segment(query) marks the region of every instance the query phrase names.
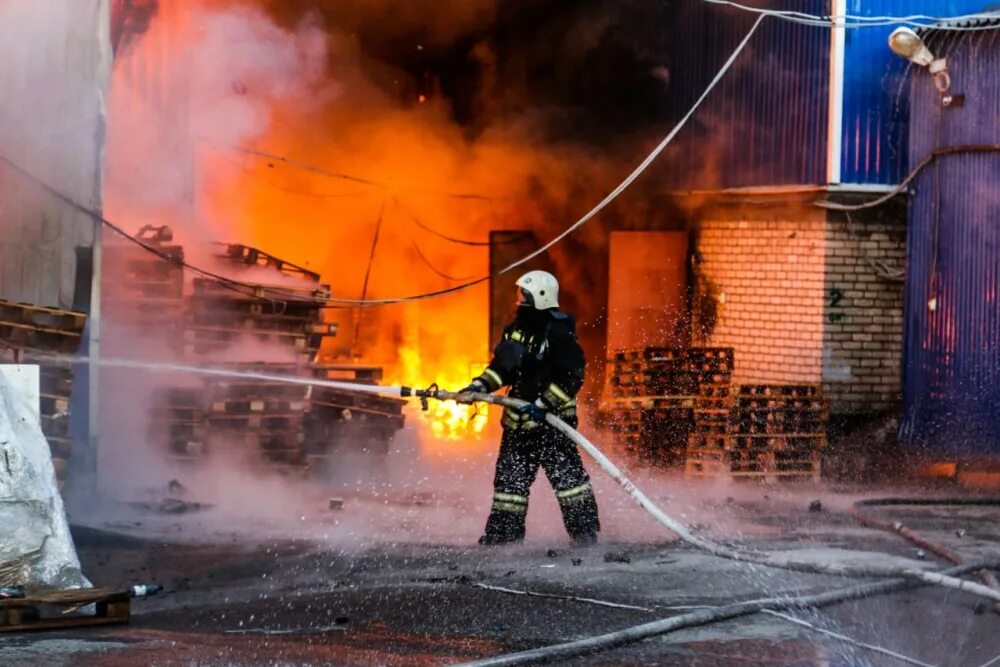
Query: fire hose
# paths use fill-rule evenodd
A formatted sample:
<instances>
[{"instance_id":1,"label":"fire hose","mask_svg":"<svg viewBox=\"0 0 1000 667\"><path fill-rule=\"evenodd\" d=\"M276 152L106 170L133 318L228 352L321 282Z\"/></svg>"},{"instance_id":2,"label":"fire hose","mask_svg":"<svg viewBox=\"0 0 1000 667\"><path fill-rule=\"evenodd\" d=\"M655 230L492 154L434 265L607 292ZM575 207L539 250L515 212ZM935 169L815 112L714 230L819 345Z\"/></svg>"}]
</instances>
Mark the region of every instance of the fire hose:
<instances>
[{"instance_id":1,"label":"fire hose","mask_svg":"<svg viewBox=\"0 0 1000 667\"><path fill-rule=\"evenodd\" d=\"M792 560L774 554L733 549L694 534L683 524L667 514L627 478L622 471L585 436L552 413L546 413L545 419L548 424L564 434L580 447L641 507L657 521L687 544L722 558L778 568L810 573L860 577L903 576L965 590L1000 603L1000 591L960 579L920 570L894 567L856 567L835 563L811 563ZM426 409L428 399L449 400L461 403L484 403L521 410L530 404L526 401L497 394L446 392L433 385L425 390L401 387L400 396L418 398Z\"/></svg>"},{"instance_id":2,"label":"fire hose","mask_svg":"<svg viewBox=\"0 0 1000 667\"><path fill-rule=\"evenodd\" d=\"M546 414L546 423L564 434L584 450L650 515L686 543L716 556L774 567L814 573L864 577L893 576L897 578L800 598L776 598L769 601L746 602L680 616L574 642L481 661L475 665L508 665L536 663L554 658L587 654L677 630L762 611L796 607L817 607L842 601L901 590L923 583L932 583L981 595L997 601L997 592L957 577L968 572L1000 569L1000 562L996 559L963 565L939 572L932 572L894 568L856 568L833 564L820 565L791 561L768 554L732 549L695 535L684 526L661 510L639 489L587 438L553 414ZM498 395L475 393L458 394L441 390L434 386L424 390L405 387L387 387L324 379L293 377L263 373L125 359L92 358L52 355L53 359L99 366L135 369L151 372L186 372L220 377L249 378L378 394L397 393L404 398L417 397L426 410L430 399L472 404L479 402L522 410L529 404L525 401ZM961 499L954 504L1000 504L1000 500L971 503ZM934 503L934 500L907 500L908 504Z\"/></svg>"},{"instance_id":3,"label":"fire hose","mask_svg":"<svg viewBox=\"0 0 1000 667\"><path fill-rule=\"evenodd\" d=\"M975 571L989 574L983 577L988 583L992 577L990 570L1000 568L1000 561L995 558L935 572L903 568L863 568L832 564L806 563L779 558L773 554L736 550L695 535L684 525L664 512L585 436L552 413L545 414L547 424L564 434L590 455L606 473L614 479L629 496L657 521L690 545L717 556L738 561L810 573L865 577L892 577L880 581L808 596L775 598L731 604L713 609L698 611L576 641L466 663L467 667L490 667L533 664L599 652L685 628L708 624L764 611L794 608L817 608L844 601L900 591L922 584L935 584L966 591L1000 603L1000 594L997 590L959 578L963 574ZM430 399L463 403L484 403L515 409L523 409L530 404L526 401L500 395L477 393L454 393L441 390L433 385L425 390L401 387L400 396L418 398L425 410ZM935 554L962 560L955 554L933 548ZM927 546L938 546L924 540Z\"/></svg>"}]
</instances>

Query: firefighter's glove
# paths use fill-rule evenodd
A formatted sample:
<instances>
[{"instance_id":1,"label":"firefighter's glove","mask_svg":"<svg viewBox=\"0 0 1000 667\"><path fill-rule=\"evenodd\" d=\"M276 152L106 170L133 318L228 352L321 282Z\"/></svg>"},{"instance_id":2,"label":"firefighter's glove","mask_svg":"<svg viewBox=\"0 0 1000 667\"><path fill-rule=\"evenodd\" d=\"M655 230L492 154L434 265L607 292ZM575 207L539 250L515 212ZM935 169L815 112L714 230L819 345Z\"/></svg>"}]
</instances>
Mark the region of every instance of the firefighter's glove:
<instances>
[{"instance_id":1,"label":"firefighter's glove","mask_svg":"<svg viewBox=\"0 0 1000 667\"><path fill-rule=\"evenodd\" d=\"M546 411L546 405L539 399L533 403L529 403L519 408L517 412L530 418L530 420L540 424L545 423Z\"/></svg>"},{"instance_id":2,"label":"firefighter's glove","mask_svg":"<svg viewBox=\"0 0 1000 667\"><path fill-rule=\"evenodd\" d=\"M474 380L467 386L457 392L458 394L481 393L489 393L487 388L479 379Z\"/></svg>"}]
</instances>

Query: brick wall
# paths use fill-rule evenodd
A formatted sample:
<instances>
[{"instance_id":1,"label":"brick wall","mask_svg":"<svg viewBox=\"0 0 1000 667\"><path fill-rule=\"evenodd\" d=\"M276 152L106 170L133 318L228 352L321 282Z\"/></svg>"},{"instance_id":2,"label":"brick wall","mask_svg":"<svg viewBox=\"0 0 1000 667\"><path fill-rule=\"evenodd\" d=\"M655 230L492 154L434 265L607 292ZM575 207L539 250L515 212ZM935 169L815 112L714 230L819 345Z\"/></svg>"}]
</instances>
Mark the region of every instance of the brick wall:
<instances>
[{"instance_id":1,"label":"brick wall","mask_svg":"<svg viewBox=\"0 0 1000 667\"><path fill-rule=\"evenodd\" d=\"M856 220L849 224L843 216L826 212L804 203L780 207L726 206L703 212L697 227L696 296L693 300L694 344L733 347L736 351L735 383L822 383L835 414L881 412L898 404L903 333L901 283L879 276L901 266L904 255L905 217L892 221Z\"/></svg>"},{"instance_id":2,"label":"brick wall","mask_svg":"<svg viewBox=\"0 0 1000 667\"><path fill-rule=\"evenodd\" d=\"M832 213L826 232L828 253L826 258L825 289L823 383L825 392L831 397L831 411L836 414L878 413L897 408L900 399L903 338L903 282L891 276L905 263L905 219L848 220Z\"/></svg>"}]
</instances>

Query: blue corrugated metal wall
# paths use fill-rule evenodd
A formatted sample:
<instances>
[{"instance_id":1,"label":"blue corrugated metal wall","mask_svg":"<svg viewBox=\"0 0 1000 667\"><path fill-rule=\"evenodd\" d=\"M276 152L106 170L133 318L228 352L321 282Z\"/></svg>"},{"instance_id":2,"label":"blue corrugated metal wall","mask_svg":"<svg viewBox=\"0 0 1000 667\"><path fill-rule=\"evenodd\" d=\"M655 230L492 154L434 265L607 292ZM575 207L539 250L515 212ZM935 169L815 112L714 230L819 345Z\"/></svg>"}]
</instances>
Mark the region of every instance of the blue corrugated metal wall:
<instances>
[{"instance_id":1,"label":"blue corrugated metal wall","mask_svg":"<svg viewBox=\"0 0 1000 667\"><path fill-rule=\"evenodd\" d=\"M671 177L671 187L689 189L823 183L826 171L830 30L769 19L761 26L742 55L671 149L675 170ZM665 46L671 76L670 120L678 119L710 81L753 24L754 16L731 8L685 1L673 3L667 14L673 40ZM758 6L823 14L830 12L828 0L785 0L757 3Z\"/></svg>"},{"instance_id":2,"label":"blue corrugated metal wall","mask_svg":"<svg viewBox=\"0 0 1000 667\"><path fill-rule=\"evenodd\" d=\"M907 73L912 71L907 62L891 53L887 46L887 40L895 25L847 31L845 49L841 183L894 184L901 181L908 169L906 156L907 118ZM848 14L864 16L904 16L922 14L937 16L953 16L980 12L995 4L997 0L848 0Z\"/></svg>"},{"instance_id":3,"label":"blue corrugated metal wall","mask_svg":"<svg viewBox=\"0 0 1000 667\"><path fill-rule=\"evenodd\" d=\"M958 155L941 158L916 179L909 220L904 395L904 440L940 454L1000 454L1000 193L1000 153ZM967 94L964 108L943 109L926 72L911 82L910 161L915 164L939 147L975 144L1000 144L1000 29L973 33L932 33L926 40L934 53L948 58L954 92ZM936 298L936 311L927 305Z\"/></svg>"}]
</instances>

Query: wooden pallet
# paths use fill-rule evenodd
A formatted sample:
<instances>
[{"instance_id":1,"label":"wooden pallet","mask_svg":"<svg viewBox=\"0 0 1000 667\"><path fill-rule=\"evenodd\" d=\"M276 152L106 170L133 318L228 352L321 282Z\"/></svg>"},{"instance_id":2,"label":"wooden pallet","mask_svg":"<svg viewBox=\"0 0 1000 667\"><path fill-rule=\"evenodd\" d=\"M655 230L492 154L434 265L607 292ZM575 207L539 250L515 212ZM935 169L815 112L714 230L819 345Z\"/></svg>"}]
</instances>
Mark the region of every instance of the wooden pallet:
<instances>
[{"instance_id":1,"label":"wooden pallet","mask_svg":"<svg viewBox=\"0 0 1000 667\"><path fill-rule=\"evenodd\" d=\"M28 303L23 303L0 300L0 320L47 329L81 333L86 323L87 315L82 312L40 306Z\"/></svg>"},{"instance_id":2,"label":"wooden pallet","mask_svg":"<svg viewBox=\"0 0 1000 667\"><path fill-rule=\"evenodd\" d=\"M732 462L729 452L704 453L696 452L688 452L685 462L685 475L692 477L704 477L755 480L767 483L783 481L802 481L806 480L817 482L821 480L821 462L818 457L803 458L798 460L773 461L764 459L750 462Z\"/></svg>"},{"instance_id":3,"label":"wooden pallet","mask_svg":"<svg viewBox=\"0 0 1000 667\"><path fill-rule=\"evenodd\" d=\"M259 300L270 301L288 305L297 304L307 304L317 308L322 307L331 294L330 285L295 286L275 284L249 284L237 286L239 291L235 291L229 286L213 279L203 278L195 278L192 283L195 296L216 295L231 298L251 298Z\"/></svg>"},{"instance_id":4,"label":"wooden pallet","mask_svg":"<svg viewBox=\"0 0 1000 667\"><path fill-rule=\"evenodd\" d=\"M234 399L212 401L209 407L209 412L214 415L220 414L239 415L263 414L276 415L294 415L309 411L310 403L304 398L297 400L285 400L278 398L251 398L246 400Z\"/></svg>"},{"instance_id":5,"label":"wooden pallet","mask_svg":"<svg viewBox=\"0 0 1000 667\"><path fill-rule=\"evenodd\" d=\"M345 381L366 384L378 384L383 378L383 368L378 366L366 366L342 364L318 364L311 367L314 377L322 379Z\"/></svg>"},{"instance_id":6,"label":"wooden pallet","mask_svg":"<svg viewBox=\"0 0 1000 667\"><path fill-rule=\"evenodd\" d=\"M318 283L320 279L320 274L288 261L275 256L253 247L235 243L218 244L223 247L223 251L218 257L237 263L249 266L258 266L272 268L281 274L311 282Z\"/></svg>"},{"instance_id":7,"label":"wooden pallet","mask_svg":"<svg viewBox=\"0 0 1000 667\"><path fill-rule=\"evenodd\" d=\"M812 449L819 450L825 448L827 444L827 435L823 433L749 433L737 433L732 435L732 449L751 449L755 450L766 449Z\"/></svg>"},{"instance_id":8,"label":"wooden pallet","mask_svg":"<svg viewBox=\"0 0 1000 667\"><path fill-rule=\"evenodd\" d=\"M292 432L300 430L305 413L283 414L272 414L262 413L249 415L221 413L210 414L206 422L215 431L252 431L261 433L280 432Z\"/></svg>"},{"instance_id":9,"label":"wooden pallet","mask_svg":"<svg viewBox=\"0 0 1000 667\"><path fill-rule=\"evenodd\" d=\"M615 398L605 402L602 408L607 410L611 410L623 408L644 409L659 408L693 408L695 404L696 396L635 396L637 397Z\"/></svg>"},{"instance_id":10,"label":"wooden pallet","mask_svg":"<svg viewBox=\"0 0 1000 667\"><path fill-rule=\"evenodd\" d=\"M190 310L195 317L226 314L233 317L244 316L282 316L295 317L315 321L322 321L321 304L311 300L293 299L288 300L266 299L256 296L242 287L235 290L215 291L203 286L189 298Z\"/></svg>"},{"instance_id":11,"label":"wooden pallet","mask_svg":"<svg viewBox=\"0 0 1000 667\"><path fill-rule=\"evenodd\" d=\"M129 622L131 599L127 590L93 588L50 591L35 594L22 598L0 600L0 632L17 632L124 623ZM93 604L95 613L91 616L73 612Z\"/></svg>"},{"instance_id":12,"label":"wooden pallet","mask_svg":"<svg viewBox=\"0 0 1000 667\"><path fill-rule=\"evenodd\" d=\"M389 415L400 415L407 402L402 399L376 395L367 393L336 389L329 387L313 387L311 398L313 407L348 408Z\"/></svg>"},{"instance_id":13,"label":"wooden pallet","mask_svg":"<svg viewBox=\"0 0 1000 667\"><path fill-rule=\"evenodd\" d=\"M81 342L81 331L60 329L4 320L0 320L0 338L8 344L17 348L29 348L34 350L73 353L78 350Z\"/></svg>"},{"instance_id":14,"label":"wooden pallet","mask_svg":"<svg viewBox=\"0 0 1000 667\"><path fill-rule=\"evenodd\" d=\"M65 396L45 394L40 394L40 406L42 414L53 415L67 413L69 409L69 397Z\"/></svg>"},{"instance_id":15,"label":"wooden pallet","mask_svg":"<svg viewBox=\"0 0 1000 667\"><path fill-rule=\"evenodd\" d=\"M46 436L50 449L50 451L53 457L59 457L67 459L71 456L73 449L73 442L70 438L54 436Z\"/></svg>"},{"instance_id":16,"label":"wooden pallet","mask_svg":"<svg viewBox=\"0 0 1000 667\"><path fill-rule=\"evenodd\" d=\"M731 446L731 437L725 434L713 433L707 433L695 431L688 435L687 449L692 452L697 451L703 452L706 451L720 452L729 450Z\"/></svg>"},{"instance_id":17,"label":"wooden pallet","mask_svg":"<svg viewBox=\"0 0 1000 667\"><path fill-rule=\"evenodd\" d=\"M741 385L739 391L739 397L784 398L813 398L820 397L822 393L822 388L818 385L792 385L770 384L756 384L752 385Z\"/></svg>"},{"instance_id":18,"label":"wooden pallet","mask_svg":"<svg viewBox=\"0 0 1000 667\"><path fill-rule=\"evenodd\" d=\"M215 378L206 379L206 393L209 402L224 401L302 401L307 400L311 393L309 385L251 379L242 380L219 380Z\"/></svg>"}]
</instances>

